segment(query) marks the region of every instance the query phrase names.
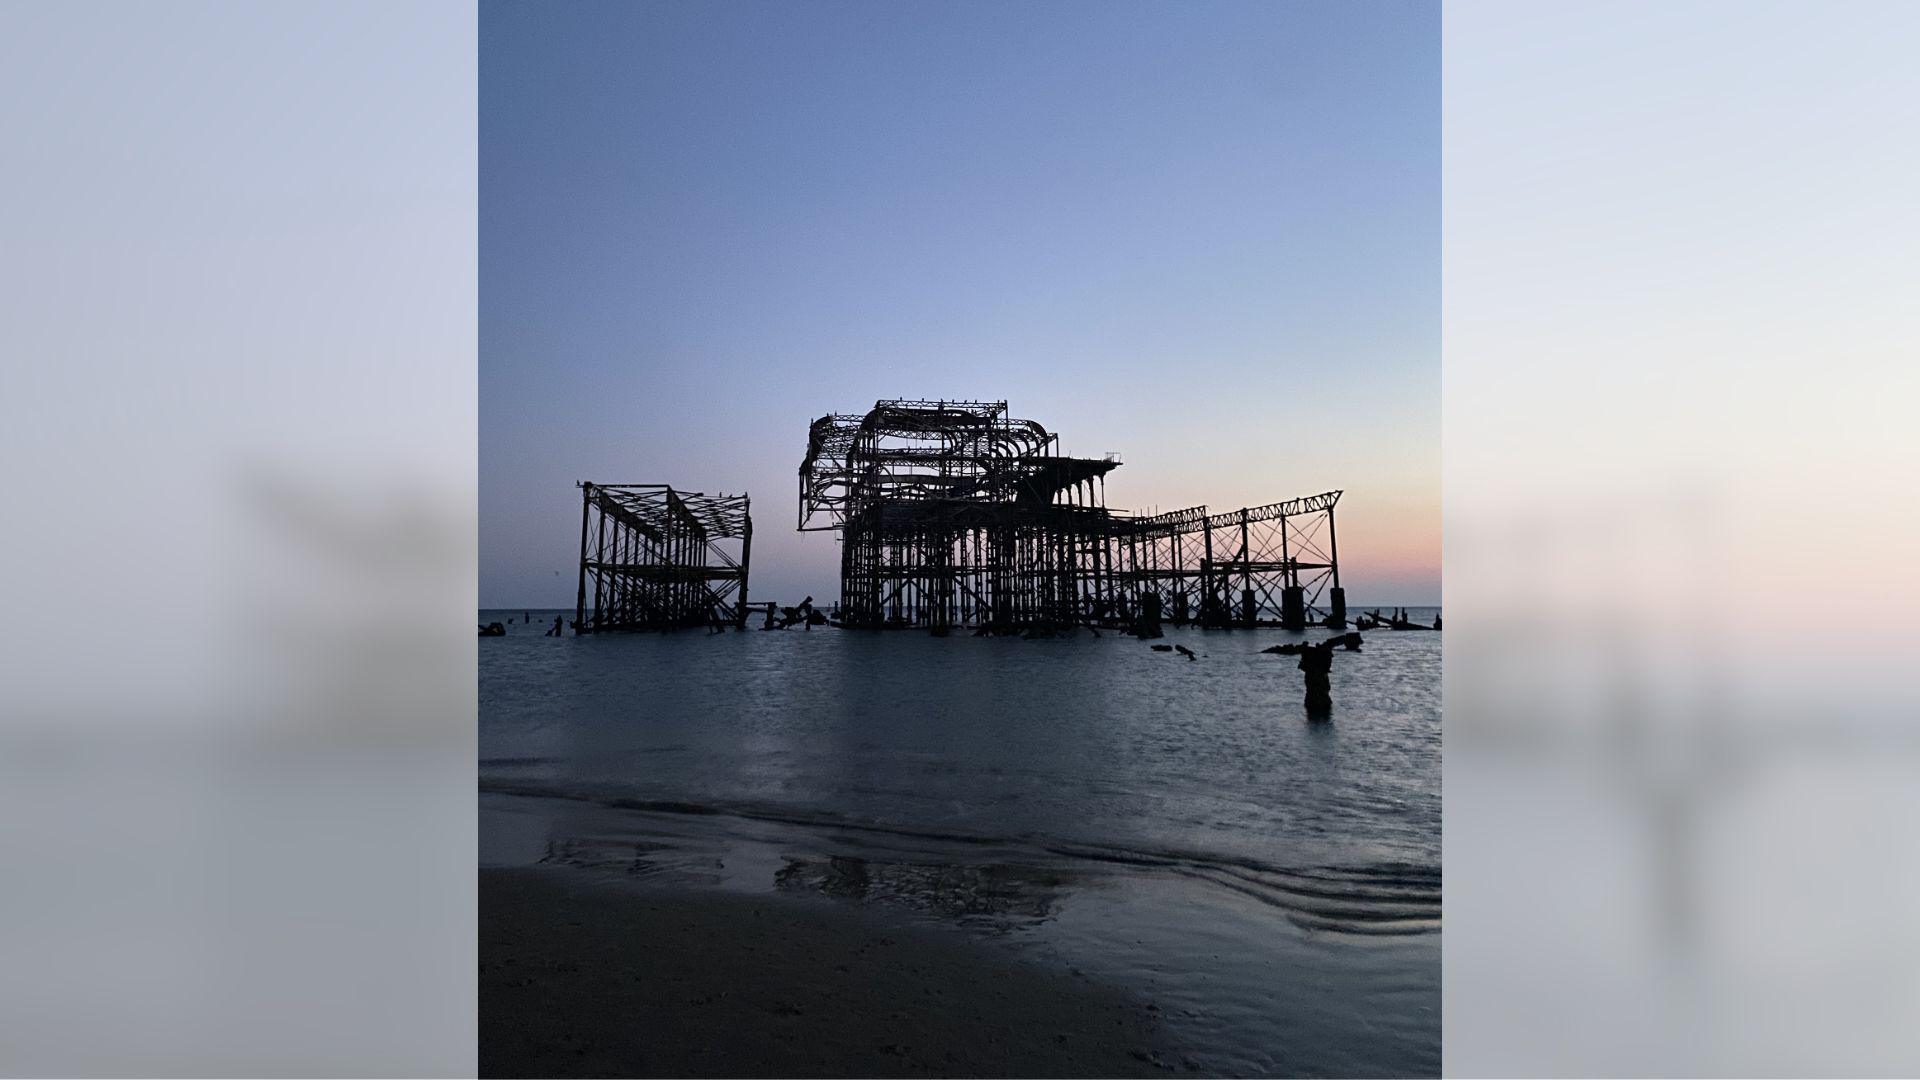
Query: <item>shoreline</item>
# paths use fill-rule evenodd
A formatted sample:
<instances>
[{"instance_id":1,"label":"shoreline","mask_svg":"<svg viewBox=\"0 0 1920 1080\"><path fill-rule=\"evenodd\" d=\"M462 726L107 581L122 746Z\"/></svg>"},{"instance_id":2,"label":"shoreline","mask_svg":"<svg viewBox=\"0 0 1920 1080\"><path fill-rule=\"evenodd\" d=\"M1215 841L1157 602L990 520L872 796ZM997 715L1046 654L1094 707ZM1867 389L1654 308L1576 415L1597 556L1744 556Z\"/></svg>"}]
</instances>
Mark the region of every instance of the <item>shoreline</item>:
<instances>
[{"instance_id":1,"label":"shoreline","mask_svg":"<svg viewBox=\"0 0 1920 1080\"><path fill-rule=\"evenodd\" d=\"M641 884L569 867L480 869L479 1073L483 1076L1159 1076L1199 1069L1164 1050L1157 1007L1123 990L1010 956L953 932L889 919L849 905L782 896L747 896L693 887Z\"/></svg>"}]
</instances>

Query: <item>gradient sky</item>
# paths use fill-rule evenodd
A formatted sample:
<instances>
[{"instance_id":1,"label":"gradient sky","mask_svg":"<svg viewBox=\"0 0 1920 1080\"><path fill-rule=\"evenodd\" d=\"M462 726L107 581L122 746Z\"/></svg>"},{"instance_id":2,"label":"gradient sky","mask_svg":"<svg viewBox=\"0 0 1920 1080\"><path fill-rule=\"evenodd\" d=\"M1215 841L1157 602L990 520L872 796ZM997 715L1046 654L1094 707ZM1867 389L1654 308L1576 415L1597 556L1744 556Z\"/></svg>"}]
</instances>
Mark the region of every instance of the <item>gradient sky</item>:
<instances>
[{"instance_id":1,"label":"gradient sky","mask_svg":"<svg viewBox=\"0 0 1920 1080\"><path fill-rule=\"evenodd\" d=\"M834 534L795 532L798 468L811 418L897 396L1001 399L1059 434L1069 454L1122 453L1106 492L1115 508L1241 507L1339 487L1342 579L1356 603L1439 601L1439 14L1437 4L483 4L481 9L480 598L484 606L573 606L581 479L751 493L755 505L754 598L838 594Z\"/></svg>"}]
</instances>

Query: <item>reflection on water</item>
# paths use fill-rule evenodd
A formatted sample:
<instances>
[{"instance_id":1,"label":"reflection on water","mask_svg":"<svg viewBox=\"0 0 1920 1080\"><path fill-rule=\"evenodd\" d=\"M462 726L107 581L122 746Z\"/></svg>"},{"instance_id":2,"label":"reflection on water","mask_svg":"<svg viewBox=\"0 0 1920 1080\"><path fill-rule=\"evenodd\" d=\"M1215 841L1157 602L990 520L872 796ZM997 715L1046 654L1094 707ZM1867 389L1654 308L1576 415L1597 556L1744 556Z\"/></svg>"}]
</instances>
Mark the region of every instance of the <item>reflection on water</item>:
<instances>
[{"instance_id":1,"label":"reflection on water","mask_svg":"<svg viewBox=\"0 0 1920 1080\"><path fill-rule=\"evenodd\" d=\"M872 862L861 858L835 855L822 860L787 855L784 866L775 875L776 888L812 892L860 901L898 904L946 919L978 923L988 927L1004 927L1017 921L1040 921L1052 916L1066 882L1063 875L1037 869L1003 865L974 866Z\"/></svg>"},{"instance_id":2,"label":"reflection on water","mask_svg":"<svg viewBox=\"0 0 1920 1080\"><path fill-rule=\"evenodd\" d=\"M538 856L531 841L488 844L486 862L493 865L547 864L651 878L675 884L796 892L903 907L933 917L994 929L1015 928L1052 917L1068 890L1110 885L1117 879L1168 878L1245 897L1274 909L1297 927L1336 935L1432 934L1440 929L1441 875L1437 868L1407 864L1287 867L1178 852L920 833L808 821L765 814L738 816L703 807L658 803L641 810L625 799L603 804L493 793L486 804L511 817L538 815ZM512 833L513 827L493 824L488 833Z\"/></svg>"}]
</instances>

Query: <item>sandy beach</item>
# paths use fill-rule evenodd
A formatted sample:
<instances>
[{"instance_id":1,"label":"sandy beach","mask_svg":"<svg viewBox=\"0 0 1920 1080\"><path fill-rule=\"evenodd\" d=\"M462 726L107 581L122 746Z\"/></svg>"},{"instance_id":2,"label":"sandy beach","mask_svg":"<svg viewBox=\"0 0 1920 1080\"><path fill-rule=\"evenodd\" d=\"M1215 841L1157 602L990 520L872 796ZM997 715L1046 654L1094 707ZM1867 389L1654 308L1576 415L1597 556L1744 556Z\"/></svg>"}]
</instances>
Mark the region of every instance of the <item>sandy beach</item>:
<instances>
[{"instance_id":1,"label":"sandy beach","mask_svg":"<svg viewBox=\"0 0 1920 1080\"><path fill-rule=\"evenodd\" d=\"M1196 1068L1161 1050L1157 1006L1069 971L1048 971L941 928L897 922L856 907L802 898L745 896L683 887L636 884L566 867L480 870L480 1071L482 1076L1160 1076Z\"/></svg>"}]
</instances>

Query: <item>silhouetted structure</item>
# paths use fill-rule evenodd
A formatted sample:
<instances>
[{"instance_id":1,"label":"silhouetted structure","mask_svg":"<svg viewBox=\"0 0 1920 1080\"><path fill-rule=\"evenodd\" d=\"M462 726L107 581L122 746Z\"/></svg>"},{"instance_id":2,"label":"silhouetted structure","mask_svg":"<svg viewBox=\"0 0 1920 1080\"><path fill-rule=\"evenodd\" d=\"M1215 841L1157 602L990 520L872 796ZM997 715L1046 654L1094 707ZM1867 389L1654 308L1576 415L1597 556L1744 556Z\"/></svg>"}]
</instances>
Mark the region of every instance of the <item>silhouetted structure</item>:
<instances>
[{"instance_id":1,"label":"silhouetted structure","mask_svg":"<svg viewBox=\"0 0 1920 1080\"><path fill-rule=\"evenodd\" d=\"M848 626L948 628L963 624L1002 630L1058 629L1073 625L1134 626L1148 612L1173 623L1227 627L1345 625L1344 593L1339 584L1333 513L1340 491L1214 515L1203 506L1143 517L1110 511L1104 504L1104 477L1121 464L1116 455L1088 458L1061 455L1057 437L1036 422L1009 417L1006 402L889 400L862 415L833 414L814 420L800 473L799 529L842 533L842 621Z\"/></svg>"},{"instance_id":2,"label":"silhouetted structure","mask_svg":"<svg viewBox=\"0 0 1920 1080\"><path fill-rule=\"evenodd\" d=\"M1298 668L1303 672L1305 688L1304 706L1309 717L1324 718L1331 714L1332 704L1330 689L1330 675L1333 657L1332 641L1303 645L1299 655Z\"/></svg>"},{"instance_id":3,"label":"silhouetted structure","mask_svg":"<svg viewBox=\"0 0 1920 1080\"><path fill-rule=\"evenodd\" d=\"M752 528L748 497L681 492L667 485L604 485L580 482L583 499L576 633L616 630L660 630L726 624L745 627Z\"/></svg>"}]
</instances>

